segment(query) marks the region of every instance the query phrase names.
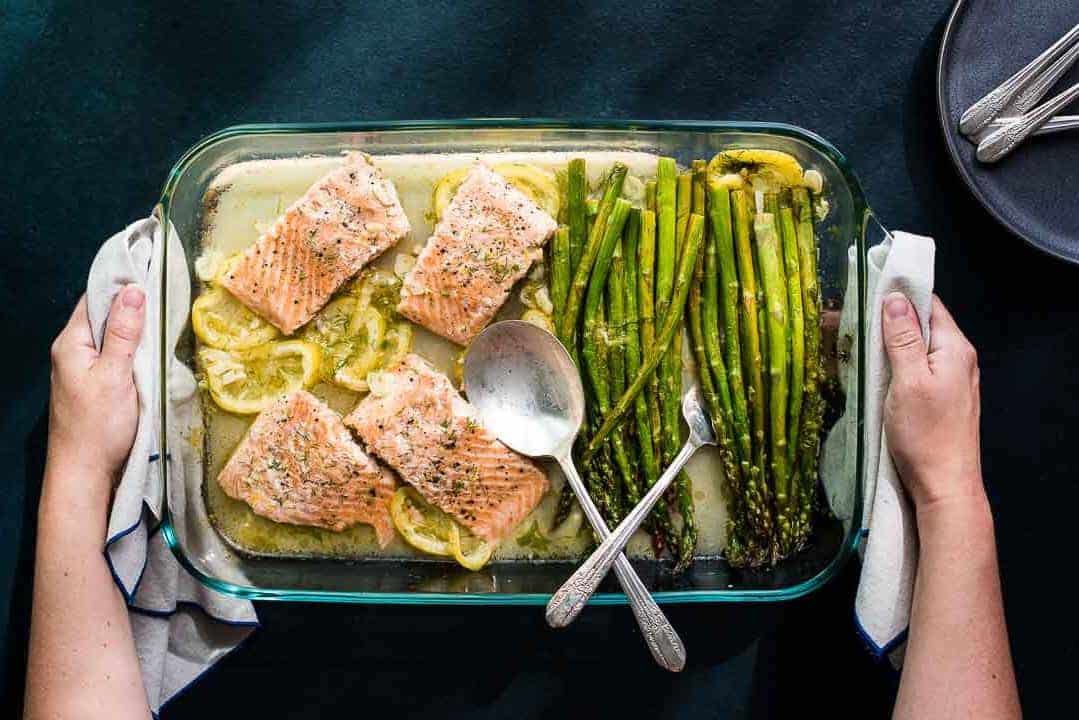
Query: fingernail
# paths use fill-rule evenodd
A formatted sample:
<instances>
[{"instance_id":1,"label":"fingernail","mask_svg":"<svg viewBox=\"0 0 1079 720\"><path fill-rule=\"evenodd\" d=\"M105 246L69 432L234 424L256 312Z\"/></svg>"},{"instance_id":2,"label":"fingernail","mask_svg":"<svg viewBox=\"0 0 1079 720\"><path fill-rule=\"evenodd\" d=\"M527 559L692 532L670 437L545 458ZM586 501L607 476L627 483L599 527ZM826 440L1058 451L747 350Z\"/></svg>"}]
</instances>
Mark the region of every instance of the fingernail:
<instances>
[{"instance_id":1,"label":"fingernail","mask_svg":"<svg viewBox=\"0 0 1079 720\"><path fill-rule=\"evenodd\" d=\"M907 298L902 293L894 292L888 295L885 300L885 311L888 317L892 319L899 319L906 316L910 306Z\"/></svg>"},{"instance_id":2,"label":"fingernail","mask_svg":"<svg viewBox=\"0 0 1079 720\"><path fill-rule=\"evenodd\" d=\"M134 309L141 308L145 300L145 296L142 290L138 287L133 285L128 285L122 292L122 304L126 307Z\"/></svg>"}]
</instances>

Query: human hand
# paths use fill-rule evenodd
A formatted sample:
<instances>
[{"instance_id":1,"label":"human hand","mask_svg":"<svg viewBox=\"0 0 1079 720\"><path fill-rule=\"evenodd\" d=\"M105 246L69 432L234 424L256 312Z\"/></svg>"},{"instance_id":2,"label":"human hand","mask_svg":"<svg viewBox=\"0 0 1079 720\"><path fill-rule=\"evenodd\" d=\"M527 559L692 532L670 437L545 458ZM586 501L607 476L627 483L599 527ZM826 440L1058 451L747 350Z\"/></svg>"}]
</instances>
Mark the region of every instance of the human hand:
<instances>
[{"instance_id":1,"label":"human hand","mask_svg":"<svg viewBox=\"0 0 1079 720\"><path fill-rule=\"evenodd\" d=\"M129 285L118 293L111 307L101 353L95 349L89 324L85 297L80 299L67 325L53 343L48 448L48 471L45 477L69 478L80 484L80 491L107 498L112 484L133 444L138 421L138 400L133 378L133 357L143 330L145 311L145 294L137 286Z\"/></svg>"},{"instance_id":2,"label":"human hand","mask_svg":"<svg viewBox=\"0 0 1079 720\"><path fill-rule=\"evenodd\" d=\"M892 381L884 409L885 427L891 452L899 473L919 512L938 505L984 500L984 489L981 478L979 421L980 417L979 371L975 351L939 298L934 296L930 321L930 347L926 348L914 308L902 293L892 293L884 299L882 325L884 342L892 369Z\"/></svg>"}]
</instances>

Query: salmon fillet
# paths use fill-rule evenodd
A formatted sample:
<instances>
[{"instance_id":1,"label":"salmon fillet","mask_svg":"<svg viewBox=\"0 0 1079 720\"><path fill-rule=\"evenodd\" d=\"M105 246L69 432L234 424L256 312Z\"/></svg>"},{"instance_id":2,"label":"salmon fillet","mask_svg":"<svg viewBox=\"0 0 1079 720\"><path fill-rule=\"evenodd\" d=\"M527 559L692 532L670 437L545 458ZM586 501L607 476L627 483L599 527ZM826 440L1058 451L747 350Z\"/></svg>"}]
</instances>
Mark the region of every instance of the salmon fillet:
<instances>
[{"instance_id":1,"label":"salmon fillet","mask_svg":"<svg viewBox=\"0 0 1079 720\"><path fill-rule=\"evenodd\" d=\"M496 544L536 507L549 486L544 472L530 460L510 450L476 422L474 408L459 395L446 376L434 370L422 358L410 353L396 366L380 377L385 386L368 395L344 420L361 437L369 450L392 467L429 502L449 514L474 534Z\"/></svg>"},{"instance_id":2,"label":"salmon fillet","mask_svg":"<svg viewBox=\"0 0 1079 720\"><path fill-rule=\"evenodd\" d=\"M229 496L247 503L255 513L276 522L321 527L339 532L358 523L370 524L374 527L379 544L384 547L395 535L388 510L396 485L392 473L366 454L355 441L337 413L306 391L297 391L277 401L260 413L218 477L218 483Z\"/></svg>"},{"instance_id":3,"label":"salmon fillet","mask_svg":"<svg viewBox=\"0 0 1079 720\"><path fill-rule=\"evenodd\" d=\"M403 283L398 312L428 329L458 344L466 345L489 323L506 299L512 287L529 269L533 261L541 257L543 244L556 230L558 223L531 200L484 164L478 162L465 178Z\"/></svg>"},{"instance_id":4,"label":"salmon fillet","mask_svg":"<svg viewBox=\"0 0 1079 720\"><path fill-rule=\"evenodd\" d=\"M346 156L343 165L320 179L298 200L251 246L244 251L235 265L225 273L222 285L243 303L285 333L290 334L313 317L343 284L375 258L409 233L410 226L392 183L359 152Z\"/></svg>"}]
</instances>

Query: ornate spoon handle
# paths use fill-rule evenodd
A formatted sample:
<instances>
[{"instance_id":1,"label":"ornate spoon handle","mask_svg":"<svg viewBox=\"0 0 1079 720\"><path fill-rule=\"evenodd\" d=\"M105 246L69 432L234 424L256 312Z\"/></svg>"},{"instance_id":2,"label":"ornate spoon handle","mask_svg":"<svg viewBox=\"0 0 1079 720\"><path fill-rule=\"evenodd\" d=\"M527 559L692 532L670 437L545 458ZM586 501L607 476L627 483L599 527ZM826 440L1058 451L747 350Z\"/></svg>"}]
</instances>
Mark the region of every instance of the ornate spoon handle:
<instances>
[{"instance_id":1,"label":"ornate spoon handle","mask_svg":"<svg viewBox=\"0 0 1079 720\"><path fill-rule=\"evenodd\" d=\"M624 554L619 551L613 560L615 573L626 594L627 599L640 627L644 638L656 662L666 669L675 672L681 671L684 667L686 659L685 647L677 633L651 595ZM586 516L601 541L609 537L610 533L599 511L591 499L569 457L558 457L558 461ZM585 603L566 605L573 597L572 587L567 582L552 597L547 607L547 621L553 627L564 627L574 619Z\"/></svg>"}]
</instances>

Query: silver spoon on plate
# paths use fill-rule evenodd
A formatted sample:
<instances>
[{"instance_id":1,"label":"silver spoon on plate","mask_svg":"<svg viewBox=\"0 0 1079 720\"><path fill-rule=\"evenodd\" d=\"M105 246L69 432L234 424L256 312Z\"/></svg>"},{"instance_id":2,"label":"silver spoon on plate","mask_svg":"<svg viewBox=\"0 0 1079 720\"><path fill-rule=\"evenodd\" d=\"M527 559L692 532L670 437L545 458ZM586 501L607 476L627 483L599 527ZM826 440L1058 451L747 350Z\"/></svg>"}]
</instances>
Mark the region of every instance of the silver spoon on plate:
<instances>
[{"instance_id":1,"label":"silver spoon on plate","mask_svg":"<svg viewBox=\"0 0 1079 720\"><path fill-rule=\"evenodd\" d=\"M511 320L495 323L483 331L470 345L464 364L464 386L469 402L477 409L482 423L510 448L526 456L552 458L560 465L586 516L601 541L608 537L610 531L586 490L571 457L573 444L584 419L585 401L580 375L568 353L558 340L546 330L527 322ZM665 669L676 672L683 669L686 657L684 644L623 553L619 550L611 561L653 657Z\"/></svg>"}]
</instances>

